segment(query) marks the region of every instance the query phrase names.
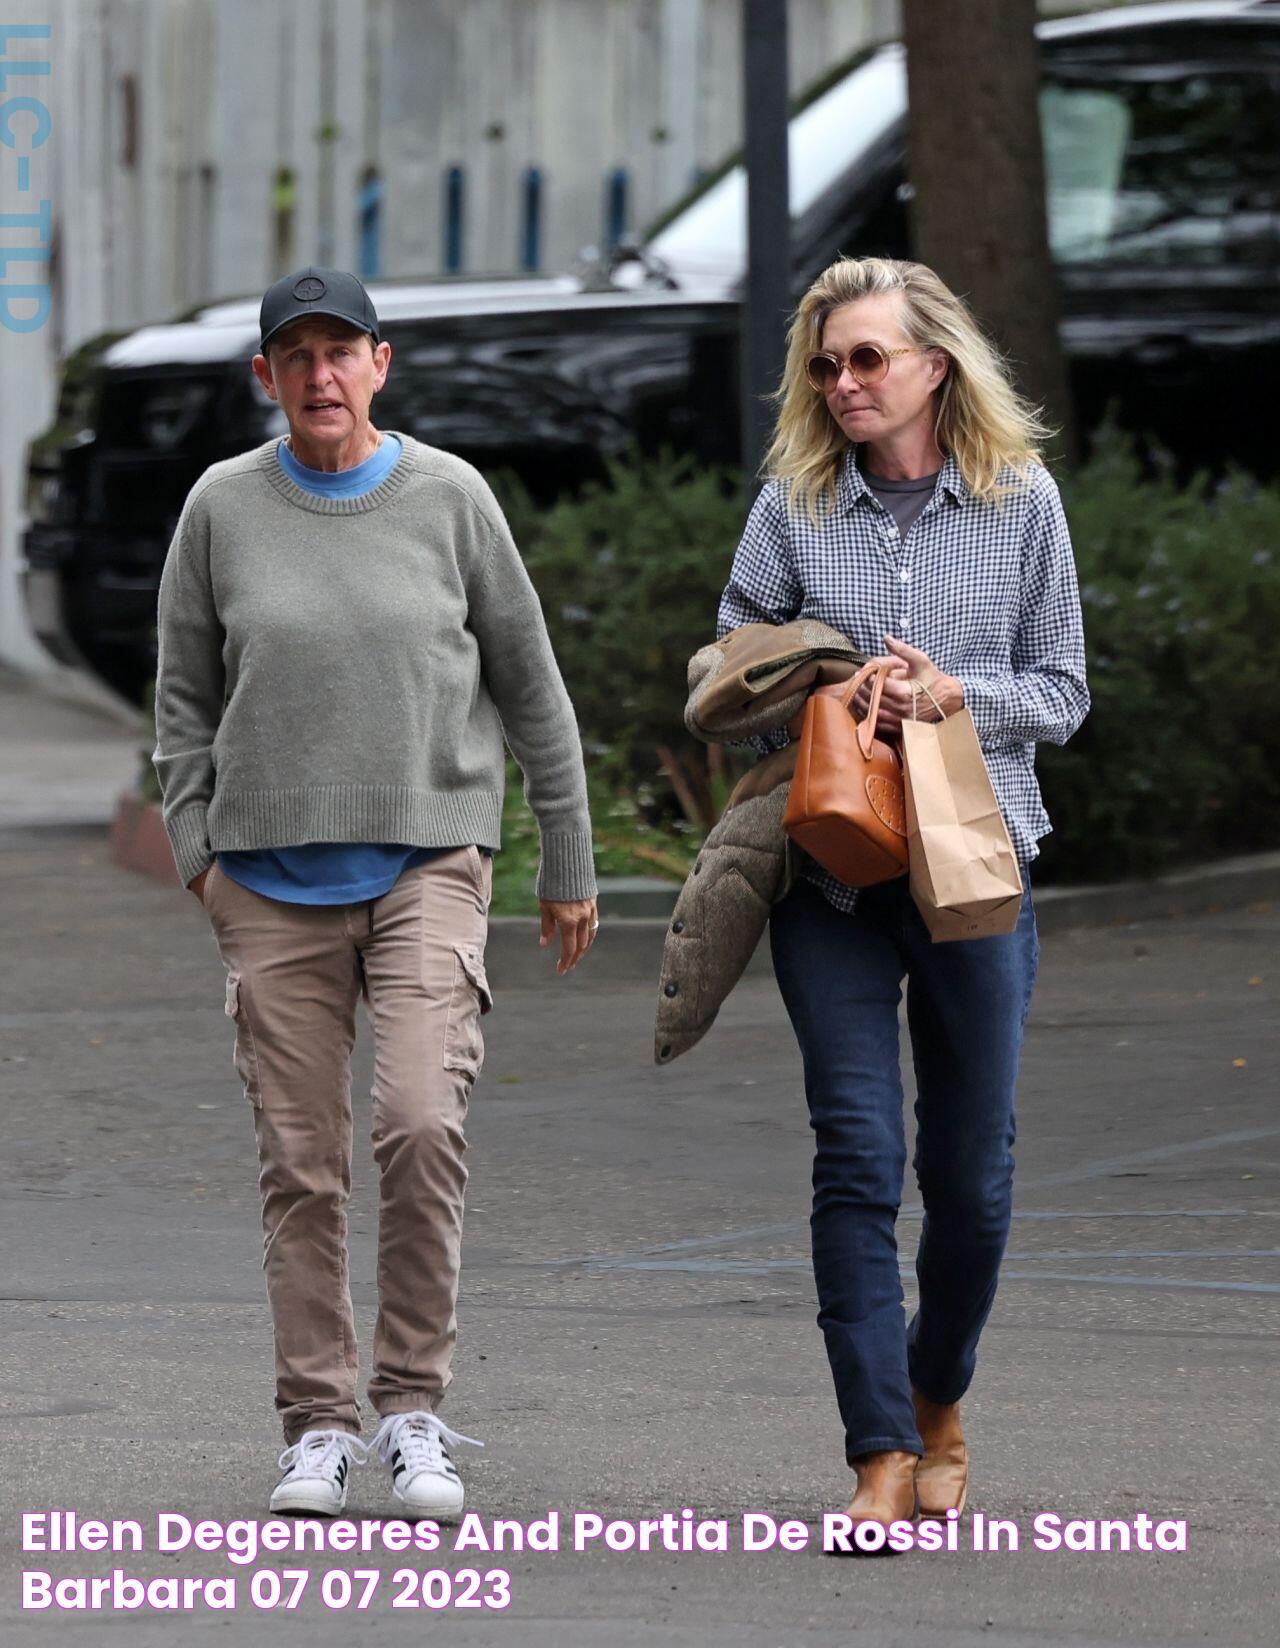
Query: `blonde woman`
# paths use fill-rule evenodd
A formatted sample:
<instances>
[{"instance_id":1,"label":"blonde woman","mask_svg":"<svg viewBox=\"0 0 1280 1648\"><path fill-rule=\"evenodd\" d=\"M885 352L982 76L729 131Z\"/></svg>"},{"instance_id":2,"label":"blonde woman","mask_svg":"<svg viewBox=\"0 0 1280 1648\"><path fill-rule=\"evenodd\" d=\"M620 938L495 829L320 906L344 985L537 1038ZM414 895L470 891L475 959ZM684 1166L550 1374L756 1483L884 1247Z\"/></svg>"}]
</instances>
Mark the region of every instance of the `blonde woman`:
<instances>
[{"instance_id":1,"label":"blonde woman","mask_svg":"<svg viewBox=\"0 0 1280 1648\"><path fill-rule=\"evenodd\" d=\"M958 1406L974 1374L978 1339L993 1302L1011 1211L1014 1094L1023 1030L1038 967L1038 941L1027 867L1049 827L1034 773L1036 742L1065 743L1089 710L1079 598L1070 542L1057 488L1036 451L1046 430L1013 390L1006 369L964 305L928 267L904 261L841 258L805 294L792 323L775 440L719 609L717 635L748 622L814 617L846 633L855 645L891 663L880 728L895 737L906 714L938 714L919 689L927 685L942 714L969 707L1028 887L1015 931L1005 936L933 945L902 878L855 892L810 861L771 915L771 949L778 983L802 1053L806 1093L816 1145L811 1233L819 1311L856 1487L850 1510L853 1521L890 1522L964 1507L969 1471ZM924 1207L917 1261L919 1308L906 1324L895 1232L906 1158L897 1016L904 980L917 1091L915 1169Z\"/></svg>"}]
</instances>

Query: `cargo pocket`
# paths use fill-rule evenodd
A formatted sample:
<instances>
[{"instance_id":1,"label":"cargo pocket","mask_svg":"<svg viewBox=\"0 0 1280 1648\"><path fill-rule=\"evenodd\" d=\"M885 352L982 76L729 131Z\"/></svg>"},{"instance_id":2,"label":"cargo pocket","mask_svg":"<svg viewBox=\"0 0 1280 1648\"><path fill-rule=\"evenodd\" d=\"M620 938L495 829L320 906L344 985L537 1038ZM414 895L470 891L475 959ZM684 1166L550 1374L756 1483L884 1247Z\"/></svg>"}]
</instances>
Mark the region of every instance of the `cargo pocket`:
<instances>
[{"instance_id":1,"label":"cargo pocket","mask_svg":"<svg viewBox=\"0 0 1280 1648\"><path fill-rule=\"evenodd\" d=\"M476 946L454 945L454 972L444 1039L443 1062L445 1068L458 1070L474 1081L483 1065L484 1045L480 1022L481 1016L491 1010L493 1002L485 971L482 951Z\"/></svg>"},{"instance_id":2,"label":"cargo pocket","mask_svg":"<svg viewBox=\"0 0 1280 1648\"><path fill-rule=\"evenodd\" d=\"M229 970L226 983L225 1014L235 1022L236 1036L233 1057L235 1067L243 1082L245 1095L255 1107L261 1107L261 1094L257 1053L252 1033L243 1005L241 975Z\"/></svg>"}]
</instances>

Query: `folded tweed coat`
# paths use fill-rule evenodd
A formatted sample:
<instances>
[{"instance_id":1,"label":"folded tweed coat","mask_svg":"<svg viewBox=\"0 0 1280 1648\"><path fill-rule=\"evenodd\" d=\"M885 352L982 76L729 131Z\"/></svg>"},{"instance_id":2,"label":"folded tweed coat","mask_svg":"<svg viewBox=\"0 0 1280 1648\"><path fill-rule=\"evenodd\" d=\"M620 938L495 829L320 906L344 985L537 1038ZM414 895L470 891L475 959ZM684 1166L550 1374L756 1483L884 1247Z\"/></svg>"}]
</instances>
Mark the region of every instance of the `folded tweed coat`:
<instances>
[{"instance_id":1,"label":"folded tweed coat","mask_svg":"<svg viewBox=\"0 0 1280 1648\"><path fill-rule=\"evenodd\" d=\"M655 1033L655 1063L668 1063L701 1040L746 967L764 931L771 906L788 891L796 873L798 852L781 827L798 748L794 743L764 757L736 786L718 823L710 831L677 901L665 941ZM814 688L848 679L867 659L843 634L816 620L799 619L783 625L749 624L700 649L689 662L685 723L691 733L705 742L735 742L785 727Z\"/></svg>"}]
</instances>

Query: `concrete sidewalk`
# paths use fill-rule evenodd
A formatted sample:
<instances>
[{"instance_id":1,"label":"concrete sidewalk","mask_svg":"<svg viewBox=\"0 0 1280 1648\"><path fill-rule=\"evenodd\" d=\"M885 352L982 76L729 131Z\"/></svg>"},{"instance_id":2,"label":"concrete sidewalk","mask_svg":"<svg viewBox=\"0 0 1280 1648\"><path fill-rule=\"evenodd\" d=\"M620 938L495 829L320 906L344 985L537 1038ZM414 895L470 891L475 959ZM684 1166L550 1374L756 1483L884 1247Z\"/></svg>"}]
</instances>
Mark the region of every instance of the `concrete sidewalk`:
<instances>
[{"instance_id":1,"label":"concrete sidewalk","mask_svg":"<svg viewBox=\"0 0 1280 1648\"><path fill-rule=\"evenodd\" d=\"M134 785L142 762L142 716L88 679L63 670L47 678L26 677L0 663L0 828L108 824L120 794Z\"/></svg>"},{"instance_id":2,"label":"concrete sidewalk","mask_svg":"<svg viewBox=\"0 0 1280 1648\"><path fill-rule=\"evenodd\" d=\"M270 1616L270 1637L317 1644L418 1639L420 1632L533 1648L830 1644L1250 1644L1271 1641L1278 1487L1265 1448L1277 1395L1277 913L1262 910L1046 936L1021 1085L1016 1216L1003 1282L966 1413L975 1462L972 1509L1022 1523L1023 1550L838 1564L817 1554L526 1553L512 1557L281 1556L260 1564L312 1572L301 1607ZM496 964L486 1066L474 1096L460 1347L447 1418L487 1447L459 1452L473 1507L487 1518L595 1510L608 1519L676 1512L735 1519L751 1509L811 1521L850 1492L805 1254L809 1153L798 1057L771 979L746 978L704 1043L668 1070L651 1065L652 986L610 979L607 932L579 974L557 981L544 954L522 984ZM0 832L0 882L9 938L0 967L0 1090L10 1122L1 1159L0 1428L11 1464L0 1485L4 1642L112 1641L126 1616L18 1612L18 1512L59 1507L99 1516L262 1517L278 1448L251 1122L233 1072L219 960L199 905L110 866L101 830ZM1191 1526L1187 1554L1045 1554L1024 1539L1038 1511L1069 1517L1185 1517ZM510 1569L513 1602L505 1611L433 1615L393 1609L393 1574L405 1565ZM376 1190L367 1136L371 1051L363 1023L355 1073L358 1148L351 1216L353 1284L364 1358L372 1329ZM265 1617L243 1602L235 1614L128 1615L139 1640L261 1642ZM222 1556L26 1557L57 1574L236 1572ZM327 1569L378 1568L381 1586L366 1613L325 1608L317 1591ZM373 1466L355 1475L351 1516L391 1516L386 1478ZM919 1214L910 1188L900 1225L906 1287Z\"/></svg>"}]
</instances>

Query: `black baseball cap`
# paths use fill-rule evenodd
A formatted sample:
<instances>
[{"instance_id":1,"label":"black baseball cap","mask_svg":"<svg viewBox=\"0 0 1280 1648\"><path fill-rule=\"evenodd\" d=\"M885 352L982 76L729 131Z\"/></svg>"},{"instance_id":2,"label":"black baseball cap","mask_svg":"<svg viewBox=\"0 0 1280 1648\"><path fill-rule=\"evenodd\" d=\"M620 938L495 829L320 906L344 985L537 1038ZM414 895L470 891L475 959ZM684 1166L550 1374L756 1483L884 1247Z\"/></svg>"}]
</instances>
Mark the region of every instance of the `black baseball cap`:
<instances>
[{"instance_id":1,"label":"black baseball cap","mask_svg":"<svg viewBox=\"0 0 1280 1648\"><path fill-rule=\"evenodd\" d=\"M380 340L379 321L372 302L362 283L351 273L334 269L309 266L276 281L263 296L260 312L260 347L264 351L270 339L283 328L297 320L312 316L328 316L342 320L370 334L376 345Z\"/></svg>"}]
</instances>

